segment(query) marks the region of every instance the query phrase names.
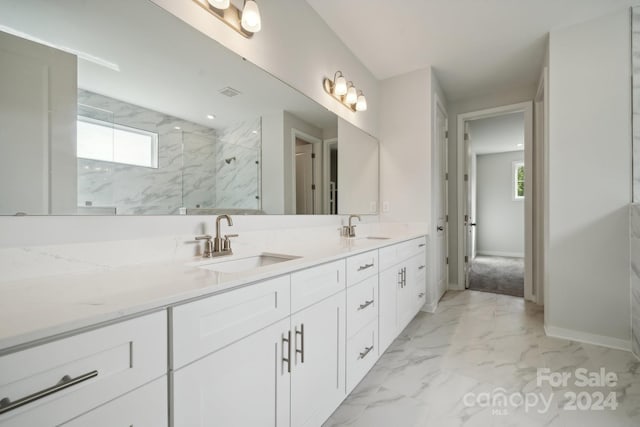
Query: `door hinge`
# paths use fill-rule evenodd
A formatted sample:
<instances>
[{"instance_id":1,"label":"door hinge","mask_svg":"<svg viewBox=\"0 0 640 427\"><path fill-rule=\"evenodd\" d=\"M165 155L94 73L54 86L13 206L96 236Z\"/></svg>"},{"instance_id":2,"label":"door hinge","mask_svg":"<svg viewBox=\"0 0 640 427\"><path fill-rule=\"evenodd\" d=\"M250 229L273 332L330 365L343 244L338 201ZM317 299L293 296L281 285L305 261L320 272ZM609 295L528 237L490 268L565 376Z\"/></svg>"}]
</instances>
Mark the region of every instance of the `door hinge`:
<instances>
[{"instance_id":1,"label":"door hinge","mask_svg":"<svg viewBox=\"0 0 640 427\"><path fill-rule=\"evenodd\" d=\"M445 133L445 139L448 139L448 130L446 130Z\"/></svg>"},{"instance_id":2,"label":"door hinge","mask_svg":"<svg viewBox=\"0 0 640 427\"><path fill-rule=\"evenodd\" d=\"M448 215L446 215L445 218L445 222L448 222Z\"/></svg>"},{"instance_id":3,"label":"door hinge","mask_svg":"<svg viewBox=\"0 0 640 427\"><path fill-rule=\"evenodd\" d=\"M469 179L469 178L468 174L465 174L464 176L464 180L466 183Z\"/></svg>"},{"instance_id":4,"label":"door hinge","mask_svg":"<svg viewBox=\"0 0 640 427\"><path fill-rule=\"evenodd\" d=\"M448 173L449 172L445 173L445 180L448 180L448 175L449 177Z\"/></svg>"},{"instance_id":5,"label":"door hinge","mask_svg":"<svg viewBox=\"0 0 640 427\"><path fill-rule=\"evenodd\" d=\"M314 153L312 153L311 156L312 159L315 159L316 158L316 154Z\"/></svg>"},{"instance_id":6,"label":"door hinge","mask_svg":"<svg viewBox=\"0 0 640 427\"><path fill-rule=\"evenodd\" d=\"M449 263L449 259L450 258L446 257L446 262L447 266Z\"/></svg>"},{"instance_id":7,"label":"door hinge","mask_svg":"<svg viewBox=\"0 0 640 427\"><path fill-rule=\"evenodd\" d=\"M465 133L464 136L464 140L467 141L469 140L469 133Z\"/></svg>"},{"instance_id":8,"label":"door hinge","mask_svg":"<svg viewBox=\"0 0 640 427\"><path fill-rule=\"evenodd\" d=\"M468 222L468 215L465 215L464 217L464 221L467 222Z\"/></svg>"},{"instance_id":9,"label":"door hinge","mask_svg":"<svg viewBox=\"0 0 640 427\"><path fill-rule=\"evenodd\" d=\"M465 256L464 261L466 263L468 263L468 256Z\"/></svg>"},{"instance_id":10,"label":"door hinge","mask_svg":"<svg viewBox=\"0 0 640 427\"><path fill-rule=\"evenodd\" d=\"M314 184L312 184L311 187L312 190L316 190L316 185Z\"/></svg>"}]
</instances>

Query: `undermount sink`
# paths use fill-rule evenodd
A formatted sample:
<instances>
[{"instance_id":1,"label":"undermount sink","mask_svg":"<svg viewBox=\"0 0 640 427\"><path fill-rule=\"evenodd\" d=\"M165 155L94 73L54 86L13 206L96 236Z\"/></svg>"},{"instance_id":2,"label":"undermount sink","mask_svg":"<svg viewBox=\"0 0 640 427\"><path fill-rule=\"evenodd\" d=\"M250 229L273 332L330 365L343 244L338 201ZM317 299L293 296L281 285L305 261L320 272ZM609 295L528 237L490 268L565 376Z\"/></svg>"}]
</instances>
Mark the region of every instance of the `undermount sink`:
<instances>
[{"instance_id":1,"label":"undermount sink","mask_svg":"<svg viewBox=\"0 0 640 427\"><path fill-rule=\"evenodd\" d=\"M236 273L253 270L262 267L299 258L301 257L298 256L264 253L259 255L227 260L217 260L205 265L200 265L199 268L222 273Z\"/></svg>"}]
</instances>

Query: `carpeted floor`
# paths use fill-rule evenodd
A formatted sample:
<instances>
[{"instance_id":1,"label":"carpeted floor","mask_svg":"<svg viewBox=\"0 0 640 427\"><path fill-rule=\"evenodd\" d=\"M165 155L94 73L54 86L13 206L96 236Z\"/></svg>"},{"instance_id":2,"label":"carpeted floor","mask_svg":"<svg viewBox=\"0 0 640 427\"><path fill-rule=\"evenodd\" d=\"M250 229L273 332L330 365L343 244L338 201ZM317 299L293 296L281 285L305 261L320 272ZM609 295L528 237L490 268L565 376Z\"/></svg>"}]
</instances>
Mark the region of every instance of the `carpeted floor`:
<instances>
[{"instance_id":1,"label":"carpeted floor","mask_svg":"<svg viewBox=\"0 0 640 427\"><path fill-rule=\"evenodd\" d=\"M524 297L524 258L514 258L487 256L477 256L473 262L469 282L469 289L515 296Z\"/></svg>"}]
</instances>

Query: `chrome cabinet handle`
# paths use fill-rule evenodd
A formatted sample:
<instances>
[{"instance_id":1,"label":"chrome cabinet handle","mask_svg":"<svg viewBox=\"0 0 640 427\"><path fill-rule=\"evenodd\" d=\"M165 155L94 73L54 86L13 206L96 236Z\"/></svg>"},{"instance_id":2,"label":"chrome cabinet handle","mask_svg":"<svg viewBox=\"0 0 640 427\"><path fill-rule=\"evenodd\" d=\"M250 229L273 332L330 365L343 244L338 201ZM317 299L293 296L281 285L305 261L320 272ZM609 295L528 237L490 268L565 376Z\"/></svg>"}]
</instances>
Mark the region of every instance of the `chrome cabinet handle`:
<instances>
[{"instance_id":1,"label":"chrome cabinet handle","mask_svg":"<svg viewBox=\"0 0 640 427\"><path fill-rule=\"evenodd\" d=\"M421 265L421 267L420 265L418 269L421 270L425 268L425 265Z\"/></svg>"},{"instance_id":2,"label":"chrome cabinet handle","mask_svg":"<svg viewBox=\"0 0 640 427\"><path fill-rule=\"evenodd\" d=\"M374 303L374 302L373 298L372 300L367 300L363 303L359 305L358 310L360 310L364 309Z\"/></svg>"},{"instance_id":3,"label":"chrome cabinet handle","mask_svg":"<svg viewBox=\"0 0 640 427\"><path fill-rule=\"evenodd\" d=\"M401 286L399 287L403 287L403 271L401 268L398 272L398 284Z\"/></svg>"},{"instance_id":4,"label":"chrome cabinet handle","mask_svg":"<svg viewBox=\"0 0 640 427\"><path fill-rule=\"evenodd\" d=\"M418 247L421 248L426 246L426 244L424 243L420 244L419 243Z\"/></svg>"},{"instance_id":5,"label":"chrome cabinet handle","mask_svg":"<svg viewBox=\"0 0 640 427\"><path fill-rule=\"evenodd\" d=\"M93 370L93 371L86 373L74 378L72 378L68 375L63 376L61 380L55 385L19 399L13 402L7 397L0 400L0 414L3 414L58 392L98 376L98 370Z\"/></svg>"},{"instance_id":6,"label":"chrome cabinet handle","mask_svg":"<svg viewBox=\"0 0 640 427\"><path fill-rule=\"evenodd\" d=\"M373 345L369 347L366 347L364 351L360 353L358 359L363 359L373 350L374 346Z\"/></svg>"},{"instance_id":7,"label":"chrome cabinet handle","mask_svg":"<svg viewBox=\"0 0 640 427\"><path fill-rule=\"evenodd\" d=\"M283 334L282 341L282 361L287 363L287 372L291 374L291 333L290 329L287 333L287 338L285 338ZM287 343L287 357L284 357L284 344Z\"/></svg>"},{"instance_id":8,"label":"chrome cabinet handle","mask_svg":"<svg viewBox=\"0 0 640 427\"><path fill-rule=\"evenodd\" d=\"M406 267L403 267L402 272L402 283L403 283L402 287L405 287L406 285Z\"/></svg>"},{"instance_id":9,"label":"chrome cabinet handle","mask_svg":"<svg viewBox=\"0 0 640 427\"><path fill-rule=\"evenodd\" d=\"M297 348L297 343L295 352L301 355L301 363L304 363L304 324L300 324L300 330L298 330L296 326L295 330L296 338L296 344L297 342L297 336L300 335L301 339L301 347L299 351Z\"/></svg>"},{"instance_id":10,"label":"chrome cabinet handle","mask_svg":"<svg viewBox=\"0 0 640 427\"><path fill-rule=\"evenodd\" d=\"M374 266L374 263L370 263L359 267L358 270L359 271L365 270Z\"/></svg>"}]
</instances>

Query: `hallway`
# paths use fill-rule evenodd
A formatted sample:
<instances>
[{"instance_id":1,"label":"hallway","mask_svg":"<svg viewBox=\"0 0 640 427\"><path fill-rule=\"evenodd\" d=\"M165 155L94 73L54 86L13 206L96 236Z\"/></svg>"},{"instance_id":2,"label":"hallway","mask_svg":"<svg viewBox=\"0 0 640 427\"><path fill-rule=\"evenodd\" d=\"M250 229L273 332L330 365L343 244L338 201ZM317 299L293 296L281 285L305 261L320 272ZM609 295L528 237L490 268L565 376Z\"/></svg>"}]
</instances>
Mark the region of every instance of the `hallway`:
<instances>
[{"instance_id":1,"label":"hallway","mask_svg":"<svg viewBox=\"0 0 640 427\"><path fill-rule=\"evenodd\" d=\"M420 312L324 426L399 427L446 426L612 426L640 426L640 362L631 353L602 347L546 337L543 328L543 310L538 306L525 302L522 298L472 291L446 293L435 314ZM547 382L537 385L537 369L547 367L552 372L574 373L579 366L595 372L602 368L617 375L617 385L613 387L578 387L572 380L564 387L552 388ZM571 391L594 393L600 391L606 396L615 391L618 405L617 410L569 410L563 408L567 401L564 394ZM542 403L526 411L524 406L504 407L481 405L474 398L480 393L511 395L516 392L526 396L532 393L552 401L546 412Z\"/></svg>"}]
</instances>

